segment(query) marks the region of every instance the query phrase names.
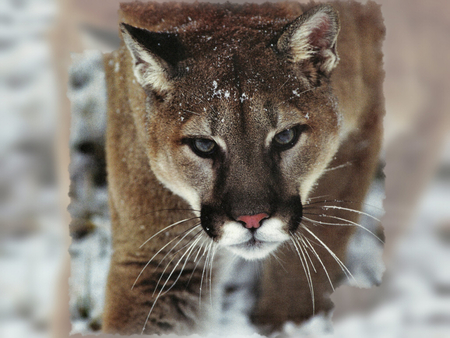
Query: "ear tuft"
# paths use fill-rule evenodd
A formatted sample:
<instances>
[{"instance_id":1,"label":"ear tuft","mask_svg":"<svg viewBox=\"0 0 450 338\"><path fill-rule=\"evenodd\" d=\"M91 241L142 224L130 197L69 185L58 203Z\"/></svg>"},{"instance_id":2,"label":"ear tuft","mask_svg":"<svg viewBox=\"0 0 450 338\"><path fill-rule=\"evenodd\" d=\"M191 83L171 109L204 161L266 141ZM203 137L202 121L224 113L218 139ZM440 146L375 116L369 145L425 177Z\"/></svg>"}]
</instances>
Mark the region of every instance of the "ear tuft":
<instances>
[{"instance_id":1,"label":"ear tuft","mask_svg":"<svg viewBox=\"0 0 450 338\"><path fill-rule=\"evenodd\" d=\"M336 66L338 62L338 56L336 50L336 43L337 37L340 27L338 13L331 5L320 5L306 12L289 25L279 39L277 43L277 47L280 52L285 53L289 56L292 62L298 63L310 60L314 60L317 66L325 75L329 75Z\"/></svg>"},{"instance_id":2,"label":"ear tuft","mask_svg":"<svg viewBox=\"0 0 450 338\"><path fill-rule=\"evenodd\" d=\"M144 89L148 88L157 92L164 92L171 89L171 79L176 75L175 72L177 63L185 57L183 48L176 34L153 32L123 23L120 26L123 39L126 46L130 52L133 60L133 70L138 82Z\"/></svg>"}]
</instances>

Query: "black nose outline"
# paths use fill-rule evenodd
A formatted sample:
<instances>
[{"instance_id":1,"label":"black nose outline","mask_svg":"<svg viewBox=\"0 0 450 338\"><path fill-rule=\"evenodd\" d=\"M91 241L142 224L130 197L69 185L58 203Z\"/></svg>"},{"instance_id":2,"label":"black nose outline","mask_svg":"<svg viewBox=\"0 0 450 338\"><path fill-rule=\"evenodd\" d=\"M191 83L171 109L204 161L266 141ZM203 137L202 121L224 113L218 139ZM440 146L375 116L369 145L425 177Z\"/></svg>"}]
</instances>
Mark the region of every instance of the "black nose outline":
<instances>
[{"instance_id":1,"label":"black nose outline","mask_svg":"<svg viewBox=\"0 0 450 338\"><path fill-rule=\"evenodd\" d=\"M201 226L210 238L214 240L219 236L219 232L220 226L215 226L215 224L222 223L224 219L236 221L245 227L245 223L238 221L230 215L230 213L226 211L224 207L207 204L201 206L200 216ZM303 208L299 194L288 199L283 202L276 205L276 211L265 212L270 216L261 220L261 222L277 214L284 215L291 215L288 221L288 228L291 233L295 232L299 227L303 217ZM259 228L252 228L248 229L251 233L255 233Z\"/></svg>"},{"instance_id":2,"label":"black nose outline","mask_svg":"<svg viewBox=\"0 0 450 338\"><path fill-rule=\"evenodd\" d=\"M213 224L214 224L214 218L219 216L223 213L218 213L218 208L214 208L213 206L209 205L202 205L200 215L201 226L208 235L210 237L214 240L218 236L217 229L216 230Z\"/></svg>"},{"instance_id":3,"label":"black nose outline","mask_svg":"<svg viewBox=\"0 0 450 338\"><path fill-rule=\"evenodd\" d=\"M283 210L283 208L287 208L292 211L293 211L293 214L289 222L289 231L292 233L296 231L299 227L301 223L303 216L303 205L302 205L300 196L299 194L293 197L292 197L282 206L281 210Z\"/></svg>"}]
</instances>

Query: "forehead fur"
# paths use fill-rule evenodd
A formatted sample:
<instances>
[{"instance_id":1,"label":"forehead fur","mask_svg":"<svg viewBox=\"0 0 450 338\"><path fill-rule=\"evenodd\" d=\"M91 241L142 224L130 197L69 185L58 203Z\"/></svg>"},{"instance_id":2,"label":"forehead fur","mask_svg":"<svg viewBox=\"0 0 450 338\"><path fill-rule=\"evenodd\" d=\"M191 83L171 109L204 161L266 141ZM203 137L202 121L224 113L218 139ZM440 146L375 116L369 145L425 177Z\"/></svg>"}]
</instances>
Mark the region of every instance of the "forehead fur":
<instances>
[{"instance_id":1,"label":"forehead fur","mask_svg":"<svg viewBox=\"0 0 450 338\"><path fill-rule=\"evenodd\" d=\"M228 3L222 4L202 3L182 3L170 2L166 3L150 2L146 3L138 2L122 3L120 9L121 20L129 24L147 29L153 31L164 31L179 32L216 30L219 28L224 32L228 32L238 26L242 28L257 29L268 26L272 26L276 29L282 28L289 21L294 19L310 8L315 6L315 3L301 4L294 2L266 3L262 4L236 4Z\"/></svg>"},{"instance_id":2,"label":"forehead fur","mask_svg":"<svg viewBox=\"0 0 450 338\"><path fill-rule=\"evenodd\" d=\"M276 44L276 39L282 33L285 26L309 8L315 6L312 2L305 6L297 3L286 2L282 3L248 4L234 4L228 3L222 4L200 3L176 3L172 2L164 3L151 2L147 3L135 2L121 4L120 16L122 21L131 25L156 32L176 33L185 46L188 56L196 58L209 54L213 51L224 54L227 49L253 49L255 41L269 45L271 40Z\"/></svg>"}]
</instances>

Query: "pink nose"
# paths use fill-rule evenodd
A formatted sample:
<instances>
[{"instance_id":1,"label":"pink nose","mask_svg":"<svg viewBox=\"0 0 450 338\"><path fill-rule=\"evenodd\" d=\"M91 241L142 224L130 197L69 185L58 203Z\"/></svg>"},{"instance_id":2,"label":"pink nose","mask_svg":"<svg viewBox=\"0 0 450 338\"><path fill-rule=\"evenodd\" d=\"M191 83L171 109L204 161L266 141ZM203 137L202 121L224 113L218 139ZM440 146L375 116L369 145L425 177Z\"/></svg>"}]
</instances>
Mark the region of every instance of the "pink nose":
<instances>
[{"instance_id":1,"label":"pink nose","mask_svg":"<svg viewBox=\"0 0 450 338\"><path fill-rule=\"evenodd\" d=\"M259 213L261 214L253 215L246 215L238 217L237 220L238 221L245 223L245 227L249 229L255 228L256 229L260 227L261 223L262 220L269 217L269 215L265 213Z\"/></svg>"}]
</instances>

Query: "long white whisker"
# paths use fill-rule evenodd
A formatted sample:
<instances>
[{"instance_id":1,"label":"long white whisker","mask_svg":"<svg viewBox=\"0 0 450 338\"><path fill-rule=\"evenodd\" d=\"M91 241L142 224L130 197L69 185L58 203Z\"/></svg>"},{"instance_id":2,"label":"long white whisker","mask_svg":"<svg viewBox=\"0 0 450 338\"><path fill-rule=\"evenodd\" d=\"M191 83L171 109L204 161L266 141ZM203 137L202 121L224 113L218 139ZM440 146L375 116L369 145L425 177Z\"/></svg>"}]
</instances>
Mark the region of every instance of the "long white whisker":
<instances>
[{"instance_id":1,"label":"long white whisker","mask_svg":"<svg viewBox=\"0 0 450 338\"><path fill-rule=\"evenodd\" d=\"M189 235L192 231L200 226L200 224L198 224L195 226L187 232L184 235L173 247L169 250L161 260L158 265L157 268L159 267L162 262L166 259L168 255L170 255L175 248ZM179 252L180 250L184 248L183 246L182 248L178 250L175 254ZM177 237L179 237L178 235Z\"/></svg>"},{"instance_id":2,"label":"long white whisker","mask_svg":"<svg viewBox=\"0 0 450 338\"><path fill-rule=\"evenodd\" d=\"M165 286L166 286L172 275L175 271L178 266L186 255L190 252L190 250L186 250L175 265L170 273L160 291L160 295L163 290ZM166 290L163 294L167 293L174 285L178 279L178 277L176 280L170 288ZM165 269L161 275L161 277L162 277L165 271ZM180 276L182 272L182 270L181 269ZM170 265L170 262L169 263Z\"/></svg>"},{"instance_id":3,"label":"long white whisker","mask_svg":"<svg viewBox=\"0 0 450 338\"><path fill-rule=\"evenodd\" d=\"M300 234L301 238L301 240L305 243L305 247L307 247L312 251L315 256L319 261L326 275L331 286L333 291L335 290L333 284L326 268L324 264L320 258L318 254L308 239L304 236Z\"/></svg>"},{"instance_id":4,"label":"long white whisker","mask_svg":"<svg viewBox=\"0 0 450 338\"><path fill-rule=\"evenodd\" d=\"M314 287L310 269L308 263L302 246L300 242L298 242L298 244L299 248L304 260L307 270L310 282L310 289L312 300L313 314L315 314L315 298ZM315 271L315 268L314 269Z\"/></svg>"},{"instance_id":5,"label":"long white whisker","mask_svg":"<svg viewBox=\"0 0 450 338\"><path fill-rule=\"evenodd\" d=\"M276 93L280 91L287 83L290 79L289 77L277 90Z\"/></svg>"},{"instance_id":6,"label":"long white whisker","mask_svg":"<svg viewBox=\"0 0 450 338\"><path fill-rule=\"evenodd\" d=\"M347 167L348 166L354 164L350 161L348 162L331 168L324 169L324 172L334 171L335 170Z\"/></svg>"},{"instance_id":7,"label":"long white whisker","mask_svg":"<svg viewBox=\"0 0 450 338\"><path fill-rule=\"evenodd\" d=\"M190 110L184 109L182 109L183 111L194 114L194 115L201 116L201 114L194 112Z\"/></svg>"},{"instance_id":8,"label":"long white whisker","mask_svg":"<svg viewBox=\"0 0 450 338\"><path fill-rule=\"evenodd\" d=\"M319 224L320 225L328 225L345 226L352 226L352 224L346 223L332 223L324 222L316 220L311 219L305 216L302 216L302 221L306 221L312 224L313 225ZM315 214L313 215L316 216L320 216L320 217L324 216L329 217L325 215ZM312 214L307 214L310 215ZM304 213L303 215L305 215Z\"/></svg>"},{"instance_id":9,"label":"long white whisker","mask_svg":"<svg viewBox=\"0 0 450 338\"><path fill-rule=\"evenodd\" d=\"M304 250L305 253L308 258L315 273L317 273L317 271L309 254L307 250ZM295 236L300 242L300 244L303 243L305 248L306 248L306 246L302 238L303 237L296 234Z\"/></svg>"},{"instance_id":10,"label":"long white whisker","mask_svg":"<svg viewBox=\"0 0 450 338\"><path fill-rule=\"evenodd\" d=\"M320 199L321 198L328 197L331 195L322 195L320 196L308 198L305 202L304 205L308 205L312 200Z\"/></svg>"},{"instance_id":11,"label":"long white whisker","mask_svg":"<svg viewBox=\"0 0 450 338\"><path fill-rule=\"evenodd\" d=\"M314 220L308 218L304 216L302 217L306 220L317 224L325 225L344 226L355 226L360 228L366 231L373 236L384 245L384 241L380 239L377 235L370 230L358 223L342 218L337 216L331 215L321 214L323 215L318 215L316 216L322 217L335 219L346 222L348 223L331 223Z\"/></svg>"},{"instance_id":12,"label":"long white whisker","mask_svg":"<svg viewBox=\"0 0 450 338\"><path fill-rule=\"evenodd\" d=\"M303 251L300 246L300 243L297 243L294 237L291 237L291 240L297 252L305 274L310 291L311 296L312 300L313 313L315 313L315 307L314 292L311 274L310 273L309 267L306 260L306 257L304 257Z\"/></svg>"},{"instance_id":13,"label":"long white whisker","mask_svg":"<svg viewBox=\"0 0 450 338\"><path fill-rule=\"evenodd\" d=\"M193 261L196 263L192 272L189 278L188 283L189 285L190 280L191 280L194 273L197 267L200 262L201 259L199 259L197 260L199 254L203 248L203 244L205 243L200 243L199 248L195 257ZM204 234L202 233L200 237Z\"/></svg>"},{"instance_id":14,"label":"long white whisker","mask_svg":"<svg viewBox=\"0 0 450 338\"><path fill-rule=\"evenodd\" d=\"M213 243L212 250L212 256L210 262L210 268L209 279L210 297L211 308L213 307L212 294L212 281L213 263L215 254L217 250L217 245L216 247Z\"/></svg>"},{"instance_id":15,"label":"long white whisker","mask_svg":"<svg viewBox=\"0 0 450 338\"><path fill-rule=\"evenodd\" d=\"M152 239L158 235L159 234L175 226L184 222L186 222L197 218L199 217L191 217L193 218L189 218L182 220L178 221L164 228L153 235L142 244L139 248L139 249L141 248Z\"/></svg>"},{"instance_id":16,"label":"long white whisker","mask_svg":"<svg viewBox=\"0 0 450 338\"><path fill-rule=\"evenodd\" d=\"M202 274L200 286L199 292L200 290L199 297L199 306L201 306L201 298L203 283L203 281L205 273L206 266L208 265L211 249L213 242L211 241L210 245L205 248L209 249L207 251L207 255L205 260L203 269Z\"/></svg>"},{"instance_id":17,"label":"long white whisker","mask_svg":"<svg viewBox=\"0 0 450 338\"><path fill-rule=\"evenodd\" d=\"M302 228L309 232L329 253L335 260L341 268L345 275L346 274L348 278L348 276L352 277L352 278L358 286L359 285L358 283L347 267L345 265L329 247L319 238L310 230L307 227L303 226L302 227Z\"/></svg>"},{"instance_id":18,"label":"long white whisker","mask_svg":"<svg viewBox=\"0 0 450 338\"><path fill-rule=\"evenodd\" d=\"M182 234L178 235L167 243L154 254L146 264L140 272L133 284L131 288L132 291L137 282L144 271L157 255L169 245L174 241L181 236L181 235ZM158 264L159 265L161 262Z\"/></svg>"},{"instance_id":19,"label":"long white whisker","mask_svg":"<svg viewBox=\"0 0 450 338\"><path fill-rule=\"evenodd\" d=\"M165 282L154 301L150 310L148 314L142 330L141 334L143 334L146 326L147 324L152 311L157 301L160 297L164 289L171 277L174 272L179 264L182 260L185 255L186 255L188 251L186 251L181 257L170 273ZM158 283L155 290L157 289L159 282L158 280ZM166 270L168 265L167 265L165 270L164 271ZM161 276L165 273L163 272Z\"/></svg>"},{"instance_id":20,"label":"long white whisker","mask_svg":"<svg viewBox=\"0 0 450 338\"><path fill-rule=\"evenodd\" d=\"M155 294L165 272L171 263L175 258L178 252L179 252L190 244L191 243L188 243L175 252L173 256L170 260L166 265L165 269L163 271L160 275L160 277L154 291L152 297ZM191 232L196 228L200 225L198 225L192 229L181 238L171 249L163 258L160 262L157 267L159 267L159 266L164 260L174 249L180 243L184 240L184 238L188 236L190 232Z\"/></svg>"},{"instance_id":21,"label":"long white whisker","mask_svg":"<svg viewBox=\"0 0 450 338\"><path fill-rule=\"evenodd\" d=\"M189 259L189 258L194 250L196 245L199 241L201 238L200 236L192 243L191 244L187 250L187 252L189 252L184 261L184 263L176 279L173 283L163 294L163 295L165 294L172 289L172 288L177 282L181 276L187 263Z\"/></svg>"},{"instance_id":22,"label":"long white whisker","mask_svg":"<svg viewBox=\"0 0 450 338\"><path fill-rule=\"evenodd\" d=\"M288 272L284 265L283 264L282 260L280 259L276 253L277 252L271 252L270 255L274 257L274 258L280 265L287 274Z\"/></svg>"},{"instance_id":23,"label":"long white whisker","mask_svg":"<svg viewBox=\"0 0 450 338\"><path fill-rule=\"evenodd\" d=\"M382 222L379 219L367 213L354 209L337 206L329 205L327 206L322 206L322 209L326 210L331 209L345 210L348 211L360 214L360 215L364 215L368 217L373 219L378 222Z\"/></svg>"},{"instance_id":24,"label":"long white whisker","mask_svg":"<svg viewBox=\"0 0 450 338\"><path fill-rule=\"evenodd\" d=\"M352 204L357 204L361 203L363 205L377 210L384 213L384 209L378 207L374 205L364 202L359 202L344 200L337 200L339 199L330 200L316 201L312 203L310 202L312 199L316 199L316 197L309 199L304 203L304 207L308 208L309 209L314 207L319 208L321 208L320 204L331 203L333 203L333 204L329 205L330 206L334 206L335 203ZM320 196L322 197L326 197L331 195L327 195L325 196ZM356 210L354 209L350 209L354 211ZM322 205L325 206L327 205Z\"/></svg>"}]
</instances>

